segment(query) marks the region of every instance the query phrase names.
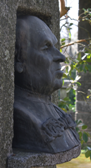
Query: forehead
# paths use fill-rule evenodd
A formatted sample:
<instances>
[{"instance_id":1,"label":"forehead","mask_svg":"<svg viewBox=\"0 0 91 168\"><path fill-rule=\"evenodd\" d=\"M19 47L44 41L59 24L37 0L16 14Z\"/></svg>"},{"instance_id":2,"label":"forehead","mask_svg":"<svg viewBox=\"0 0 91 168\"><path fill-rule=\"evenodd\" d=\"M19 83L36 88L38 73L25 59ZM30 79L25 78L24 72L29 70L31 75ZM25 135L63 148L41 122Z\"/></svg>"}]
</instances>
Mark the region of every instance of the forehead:
<instances>
[{"instance_id":1,"label":"forehead","mask_svg":"<svg viewBox=\"0 0 91 168\"><path fill-rule=\"evenodd\" d=\"M29 37L31 42L34 43L36 44L34 45L40 44L46 41L50 41L52 44L56 44L57 42L57 40L55 36L50 29L43 21L38 18L34 16L30 16L26 18L26 27L25 25L26 32L28 36Z\"/></svg>"}]
</instances>

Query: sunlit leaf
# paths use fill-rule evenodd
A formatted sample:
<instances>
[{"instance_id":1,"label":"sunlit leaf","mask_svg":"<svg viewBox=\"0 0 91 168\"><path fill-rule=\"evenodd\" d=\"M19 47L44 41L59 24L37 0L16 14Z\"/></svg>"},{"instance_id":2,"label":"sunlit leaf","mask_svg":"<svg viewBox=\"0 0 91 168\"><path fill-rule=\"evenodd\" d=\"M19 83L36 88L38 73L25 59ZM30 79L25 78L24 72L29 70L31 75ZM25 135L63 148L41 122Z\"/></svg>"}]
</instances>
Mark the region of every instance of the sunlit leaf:
<instances>
[{"instance_id":1,"label":"sunlit leaf","mask_svg":"<svg viewBox=\"0 0 91 168\"><path fill-rule=\"evenodd\" d=\"M71 40L71 33L69 31L69 37Z\"/></svg>"},{"instance_id":2,"label":"sunlit leaf","mask_svg":"<svg viewBox=\"0 0 91 168\"><path fill-rule=\"evenodd\" d=\"M76 85L81 86L81 83L79 82L75 82L75 84L78 84Z\"/></svg>"},{"instance_id":3,"label":"sunlit leaf","mask_svg":"<svg viewBox=\"0 0 91 168\"><path fill-rule=\"evenodd\" d=\"M66 112L68 111L64 108L60 108L64 111Z\"/></svg>"},{"instance_id":4,"label":"sunlit leaf","mask_svg":"<svg viewBox=\"0 0 91 168\"><path fill-rule=\"evenodd\" d=\"M64 42L65 40L65 38L63 38L62 37L61 42Z\"/></svg>"},{"instance_id":5,"label":"sunlit leaf","mask_svg":"<svg viewBox=\"0 0 91 168\"><path fill-rule=\"evenodd\" d=\"M62 52L62 49L60 49L60 52Z\"/></svg>"},{"instance_id":6,"label":"sunlit leaf","mask_svg":"<svg viewBox=\"0 0 91 168\"><path fill-rule=\"evenodd\" d=\"M77 81L82 77L78 75L77 75L75 79L75 81Z\"/></svg>"},{"instance_id":7,"label":"sunlit leaf","mask_svg":"<svg viewBox=\"0 0 91 168\"><path fill-rule=\"evenodd\" d=\"M82 128L83 129L87 129L87 125L83 125Z\"/></svg>"},{"instance_id":8,"label":"sunlit leaf","mask_svg":"<svg viewBox=\"0 0 91 168\"><path fill-rule=\"evenodd\" d=\"M62 66L61 70L63 70L68 66L65 65L63 66Z\"/></svg>"},{"instance_id":9,"label":"sunlit leaf","mask_svg":"<svg viewBox=\"0 0 91 168\"><path fill-rule=\"evenodd\" d=\"M82 61L83 60L87 57L88 53L87 53L82 57Z\"/></svg>"},{"instance_id":10,"label":"sunlit leaf","mask_svg":"<svg viewBox=\"0 0 91 168\"><path fill-rule=\"evenodd\" d=\"M87 56L87 59L90 59L91 58L91 54Z\"/></svg>"},{"instance_id":11,"label":"sunlit leaf","mask_svg":"<svg viewBox=\"0 0 91 168\"><path fill-rule=\"evenodd\" d=\"M89 95L85 98L89 99L91 95Z\"/></svg>"},{"instance_id":12,"label":"sunlit leaf","mask_svg":"<svg viewBox=\"0 0 91 168\"><path fill-rule=\"evenodd\" d=\"M67 76L64 72L63 77L67 78Z\"/></svg>"}]
</instances>

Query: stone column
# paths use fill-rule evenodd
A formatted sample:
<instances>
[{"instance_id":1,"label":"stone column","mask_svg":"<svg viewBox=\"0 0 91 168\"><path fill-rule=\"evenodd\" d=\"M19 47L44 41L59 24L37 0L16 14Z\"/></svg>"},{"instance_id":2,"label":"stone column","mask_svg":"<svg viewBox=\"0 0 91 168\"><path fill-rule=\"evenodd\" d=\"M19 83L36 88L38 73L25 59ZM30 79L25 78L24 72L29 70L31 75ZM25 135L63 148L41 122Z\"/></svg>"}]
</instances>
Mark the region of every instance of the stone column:
<instances>
[{"instance_id":1,"label":"stone column","mask_svg":"<svg viewBox=\"0 0 91 168\"><path fill-rule=\"evenodd\" d=\"M52 31L56 36L58 40L57 48L58 47L59 49L59 17L58 0L51 0L53 1L45 0L10 0L6 1L0 1L0 51L0 168L4 168L6 167L6 163L7 157L11 155L12 153L12 148L13 128L13 113L14 93L14 59L15 49L16 29L17 13L20 14L26 14L31 15L31 14L39 17L45 21L51 29Z\"/></svg>"}]
</instances>

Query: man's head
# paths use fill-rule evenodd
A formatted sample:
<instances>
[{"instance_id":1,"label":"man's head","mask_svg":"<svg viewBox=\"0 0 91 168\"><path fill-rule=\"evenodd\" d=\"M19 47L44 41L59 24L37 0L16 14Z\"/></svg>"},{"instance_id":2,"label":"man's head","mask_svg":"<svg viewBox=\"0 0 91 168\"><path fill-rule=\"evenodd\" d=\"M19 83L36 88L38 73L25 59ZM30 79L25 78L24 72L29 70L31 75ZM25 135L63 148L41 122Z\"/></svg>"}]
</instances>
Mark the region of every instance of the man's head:
<instances>
[{"instance_id":1,"label":"man's head","mask_svg":"<svg viewBox=\"0 0 91 168\"><path fill-rule=\"evenodd\" d=\"M50 94L61 87L62 83L61 76L62 78L62 71L60 71L61 65L60 67L60 62L61 62L65 61L65 57L55 48L55 44L57 43L57 39L48 27L43 21L38 18L34 16L24 16L26 17L22 17L18 18L17 22L16 33L16 47L15 66L15 83L19 86L23 88L25 88L35 92L48 95Z\"/></svg>"}]
</instances>

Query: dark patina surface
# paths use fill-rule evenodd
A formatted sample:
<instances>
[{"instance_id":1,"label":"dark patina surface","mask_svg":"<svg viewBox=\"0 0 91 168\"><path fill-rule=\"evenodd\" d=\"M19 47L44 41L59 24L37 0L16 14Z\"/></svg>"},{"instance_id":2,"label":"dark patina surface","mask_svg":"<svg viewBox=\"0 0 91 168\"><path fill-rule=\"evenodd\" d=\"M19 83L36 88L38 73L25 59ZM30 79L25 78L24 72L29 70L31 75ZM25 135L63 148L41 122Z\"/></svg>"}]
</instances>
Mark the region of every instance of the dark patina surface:
<instances>
[{"instance_id":1,"label":"dark patina surface","mask_svg":"<svg viewBox=\"0 0 91 168\"><path fill-rule=\"evenodd\" d=\"M13 147L16 148L28 150L32 152L41 152L56 153L64 151L70 150L80 144L78 136L75 129L76 125L75 123L69 114L67 114L55 105L51 103L50 99L51 95L55 90L59 89L62 85L62 80L61 78L63 73L60 69L61 67L60 63L65 61L65 56L60 53L55 46L57 42L57 39L48 27L43 21L38 18L34 16L22 16L17 19L16 34L16 44L15 67L15 92L14 115L14 130Z\"/></svg>"}]
</instances>

